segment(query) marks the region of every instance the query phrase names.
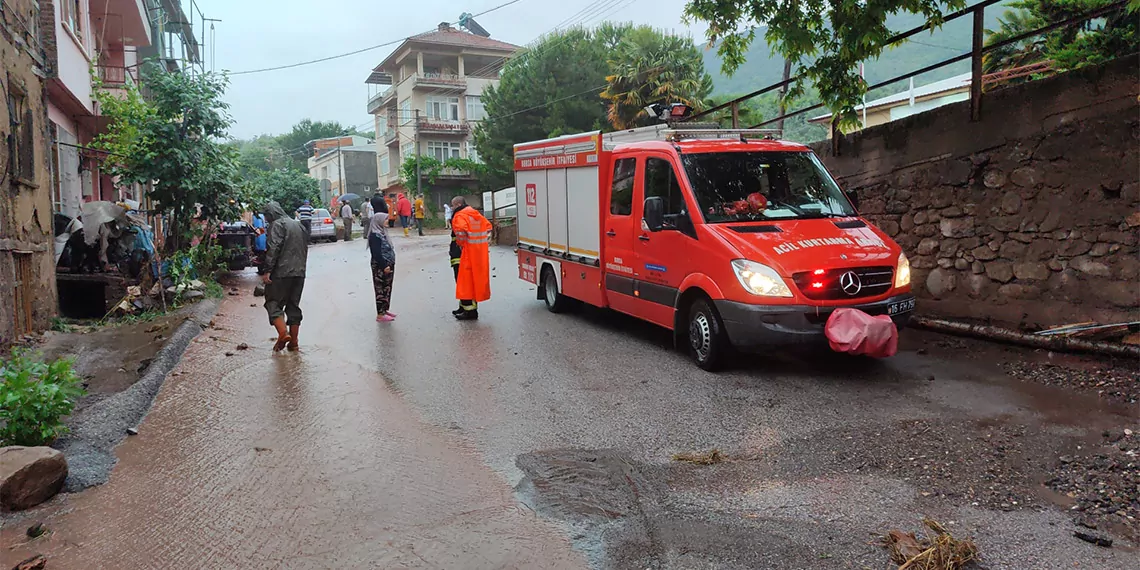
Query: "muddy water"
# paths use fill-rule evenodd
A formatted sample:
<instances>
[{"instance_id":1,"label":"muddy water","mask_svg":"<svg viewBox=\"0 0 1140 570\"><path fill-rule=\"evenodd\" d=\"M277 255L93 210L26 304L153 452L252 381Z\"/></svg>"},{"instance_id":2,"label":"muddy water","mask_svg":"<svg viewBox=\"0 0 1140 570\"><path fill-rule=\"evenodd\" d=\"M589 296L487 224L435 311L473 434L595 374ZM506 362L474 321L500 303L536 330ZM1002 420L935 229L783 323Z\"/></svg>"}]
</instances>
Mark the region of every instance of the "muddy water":
<instances>
[{"instance_id":1,"label":"muddy water","mask_svg":"<svg viewBox=\"0 0 1140 570\"><path fill-rule=\"evenodd\" d=\"M559 530L516 501L508 484L483 464L472 448L454 433L425 424L379 372L384 364L369 357L374 347L389 340L370 318L371 285L350 244L316 247L311 254L302 354L272 355L264 311L249 296L227 297L212 329L199 337L164 387L140 432L117 449L120 461L107 485L57 500L46 523L54 532L49 538L27 543L21 523L0 531L0 567L7 568L35 552L46 554L51 568L577 568L583 565ZM253 347L249 352L234 349L243 342ZM253 289L248 276L241 289Z\"/></svg>"}]
</instances>

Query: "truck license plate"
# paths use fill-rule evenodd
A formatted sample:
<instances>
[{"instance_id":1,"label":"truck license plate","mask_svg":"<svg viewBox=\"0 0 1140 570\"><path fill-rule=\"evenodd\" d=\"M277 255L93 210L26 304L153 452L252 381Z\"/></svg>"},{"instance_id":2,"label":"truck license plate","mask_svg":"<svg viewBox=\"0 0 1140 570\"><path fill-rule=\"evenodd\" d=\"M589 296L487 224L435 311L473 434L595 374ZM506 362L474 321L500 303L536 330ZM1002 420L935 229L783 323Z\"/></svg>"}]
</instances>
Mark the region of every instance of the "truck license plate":
<instances>
[{"instance_id":1,"label":"truck license plate","mask_svg":"<svg viewBox=\"0 0 1140 570\"><path fill-rule=\"evenodd\" d=\"M914 298L888 305L887 315L892 316L912 311L915 309L915 299Z\"/></svg>"}]
</instances>

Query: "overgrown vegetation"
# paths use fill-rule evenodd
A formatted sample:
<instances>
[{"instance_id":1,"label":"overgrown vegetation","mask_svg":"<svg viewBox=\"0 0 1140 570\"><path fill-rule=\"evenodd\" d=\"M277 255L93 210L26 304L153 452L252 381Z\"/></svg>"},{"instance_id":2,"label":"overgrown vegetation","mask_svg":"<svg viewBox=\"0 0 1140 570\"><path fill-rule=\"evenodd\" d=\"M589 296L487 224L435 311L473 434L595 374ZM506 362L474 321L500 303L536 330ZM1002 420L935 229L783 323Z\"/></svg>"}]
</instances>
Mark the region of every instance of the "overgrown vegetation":
<instances>
[{"instance_id":1,"label":"overgrown vegetation","mask_svg":"<svg viewBox=\"0 0 1140 570\"><path fill-rule=\"evenodd\" d=\"M1134 1L1128 7L1111 11L1103 17L1061 28L1000 47L986 54L983 63L986 73L1043 62L1051 62L1053 71L1062 71L1103 63L1121 56L1135 55L1140 49L1140 14L1135 13L1140 3ZM1113 4L1115 0L1021 0L1012 4L1000 18L996 29L987 29L986 45L994 45L1040 28L1050 23L1069 19Z\"/></svg>"},{"instance_id":2,"label":"overgrown vegetation","mask_svg":"<svg viewBox=\"0 0 1140 570\"><path fill-rule=\"evenodd\" d=\"M73 369L73 361L66 359L60 359L47 364L27 351L17 350L8 359L0 359L0 446L7 445L37 446L48 444L69 431L62 420L72 412L77 399L85 394L80 379Z\"/></svg>"},{"instance_id":3,"label":"overgrown vegetation","mask_svg":"<svg viewBox=\"0 0 1140 570\"><path fill-rule=\"evenodd\" d=\"M417 165L419 170L418 175L424 187L434 185L441 175L445 175L447 171L471 173L481 180L485 180L486 165L473 160L462 158L451 158L441 161L431 156L422 155L416 156L412 155L403 159L400 170L402 183L408 188L414 192L416 187ZM467 191L462 188L456 191Z\"/></svg>"},{"instance_id":4,"label":"overgrown vegetation","mask_svg":"<svg viewBox=\"0 0 1140 570\"><path fill-rule=\"evenodd\" d=\"M125 184L153 184L149 194L158 210L168 213L171 232L166 243L167 252L180 251L191 241L198 221L206 221L206 227L214 227L218 221L238 219L240 212L239 204L245 203L238 184L237 153L234 148L221 142L232 122L222 97L228 82L225 76L209 73L194 75L169 71L151 62L143 66L142 76L149 92L145 99L135 84L127 85L122 96L97 87L94 95L100 106L101 115L109 120L107 131L93 142L94 146L108 152L105 170Z\"/></svg>"}]
</instances>

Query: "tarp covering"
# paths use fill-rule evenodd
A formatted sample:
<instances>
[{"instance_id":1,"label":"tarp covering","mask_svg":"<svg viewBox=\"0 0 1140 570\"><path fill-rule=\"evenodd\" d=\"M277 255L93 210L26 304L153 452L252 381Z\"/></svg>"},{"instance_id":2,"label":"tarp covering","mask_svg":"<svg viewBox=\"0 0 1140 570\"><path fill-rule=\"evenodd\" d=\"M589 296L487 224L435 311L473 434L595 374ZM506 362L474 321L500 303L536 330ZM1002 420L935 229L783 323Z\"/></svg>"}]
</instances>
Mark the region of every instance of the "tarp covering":
<instances>
[{"instance_id":1,"label":"tarp covering","mask_svg":"<svg viewBox=\"0 0 1140 570\"><path fill-rule=\"evenodd\" d=\"M833 351L855 355L864 355L876 358L885 358L895 355L897 351L898 337L897 327L888 315L872 316L858 309L840 308L832 313L825 326L825 334Z\"/></svg>"}]
</instances>

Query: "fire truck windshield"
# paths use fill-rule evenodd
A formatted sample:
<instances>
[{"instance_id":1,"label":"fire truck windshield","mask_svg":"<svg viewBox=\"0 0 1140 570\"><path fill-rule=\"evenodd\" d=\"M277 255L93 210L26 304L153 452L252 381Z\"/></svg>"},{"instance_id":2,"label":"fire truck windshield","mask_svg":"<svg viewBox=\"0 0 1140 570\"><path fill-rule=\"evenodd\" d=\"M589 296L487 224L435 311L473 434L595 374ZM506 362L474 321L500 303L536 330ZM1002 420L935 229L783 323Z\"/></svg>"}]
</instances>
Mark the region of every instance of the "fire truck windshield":
<instances>
[{"instance_id":1,"label":"fire truck windshield","mask_svg":"<svg viewBox=\"0 0 1140 570\"><path fill-rule=\"evenodd\" d=\"M815 155L809 152L722 152L689 154L682 155L682 162L706 222L715 223L769 220L844 217L855 215L855 210Z\"/></svg>"}]
</instances>

